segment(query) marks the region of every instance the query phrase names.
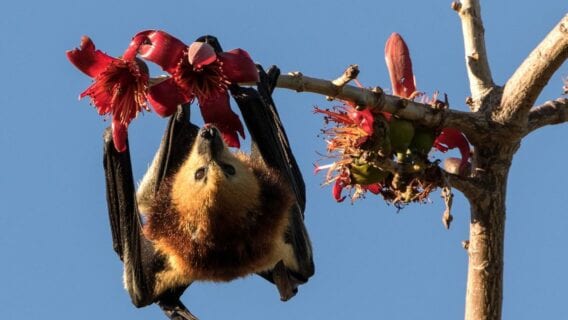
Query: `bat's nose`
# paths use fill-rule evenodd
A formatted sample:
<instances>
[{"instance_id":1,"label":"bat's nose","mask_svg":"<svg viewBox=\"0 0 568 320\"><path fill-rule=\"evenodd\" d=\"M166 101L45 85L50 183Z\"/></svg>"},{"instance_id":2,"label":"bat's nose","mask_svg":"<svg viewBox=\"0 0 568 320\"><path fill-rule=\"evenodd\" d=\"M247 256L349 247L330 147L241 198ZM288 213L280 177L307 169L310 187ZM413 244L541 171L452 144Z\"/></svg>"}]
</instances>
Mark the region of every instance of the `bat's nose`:
<instances>
[{"instance_id":1,"label":"bat's nose","mask_svg":"<svg viewBox=\"0 0 568 320\"><path fill-rule=\"evenodd\" d=\"M219 137L219 133L217 129L211 125L206 125L201 129L200 134L200 136L204 139L209 140L213 140Z\"/></svg>"},{"instance_id":2,"label":"bat's nose","mask_svg":"<svg viewBox=\"0 0 568 320\"><path fill-rule=\"evenodd\" d=\"M217 128L211 125L207 124L198 133L199 137L198 142L198 152L201 154L208 154L215 158L220 154L224 147L223 140L220 133Z\"/></svg>"}]
</instances>

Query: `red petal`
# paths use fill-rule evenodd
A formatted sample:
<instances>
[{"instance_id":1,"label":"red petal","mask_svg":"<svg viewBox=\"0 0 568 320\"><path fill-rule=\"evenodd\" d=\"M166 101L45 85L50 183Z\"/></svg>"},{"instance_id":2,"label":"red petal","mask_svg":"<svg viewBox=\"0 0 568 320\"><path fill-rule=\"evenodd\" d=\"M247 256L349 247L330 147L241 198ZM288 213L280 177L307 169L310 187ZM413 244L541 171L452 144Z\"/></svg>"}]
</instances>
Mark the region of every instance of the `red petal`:
<instances>
[{"instance_id":1,"label":"red petal","mask_svg":"<svg viewBox=\"0 0 568 320\"><path fill-rule=\"evenodd\" d=\"M238 116L231 110L229 102L229 96L227 92L224 92L216 97L207 99L204 101L199 101L200 110L205 123L209 123L215 125L222 134L227 145L231 147L241 147L237 133L244 139L244 130L241 122Z\"/></svg>"},{"instance_id":2,"label":"red petal","mask_svg":"<svg viewBox=\"0 0 568 320\"><path fill-rule=\"evenodd\" d=\"M385 50L385 58L390 77L393 94L401 97L408 98L416 89L409 50L406 44L402 38L398 33L392 33L386 43Z\"/></svg>"},{"instance_id":3,"label":"red petal","mask_svg":"<svg viewBox=\"0 0 568 320\"><path fill-rule=\"evenodd\" d=\"M345 114L341 112L334 111L323 109L316 107L314 107L314 113L321 113L325 115L329 120L346 125L348 125L353 124L353 120L349 116L345 116Z\"/></svg>"},{"instance_id":4,"label":"red petal","mask_svg":"<svg viewBox=\"0 0 568 320\"><path fill-rule=\"evenodd\" d=\"M137 34L134 38L143 38L144 40L140 46L138 52L142 58L146 59L155 63L162 67L162 69L171 74L173 74L176 67L184 56L187 47L183 42L167 33L159 30L147 30Z\"/></svg>"},{"instance_id":5,"label":"red petal","mask_svg":"<svg viewBox=\"0 0 568 320\"><path fill-rule=\"evenodd\" d=\"M188 53L188 57L189 63L196 68L200 69L204 66L212 63L217 60L217 56L213 47L207 43L201 42L194 42L189 46Z\"/></svg>"},{"instance_id":6,"label":"red petal","mask_svg":"<svg viewBox=\"0 0 568 320\"><path fill-rule=\"evenodd\" d=\"M148 99L154 109L160 116L165 117L173 114L176 110L178 105L189 102L192 98L186 96L181 93L173 78L170 78L149 88Z\"/></svg>"},{"instance_id":7,"label":"red petal","mask_svg":"<svg viewBox=\"0 0 568 320\"><path fill-rule=\"evenodd\" d=\"M113 118L112 123L112 130L113 140L115 148L118 152L124 152L126 149L127 129L127 125L126 125L122 123L118 120L119 119Z\"/></svg>"},{"instance_id":8,"label":"red petal","mask_svg":"<svg viewBox=\"0 0 568 320\"><path fill-rule=\"evenodd\" d=\"M461 169L465 168L469 160L470 156L470 147L467 139L464 134L460 131L454 128L444 128L436 139L434 143L434 147L440 151L445 152L450 149L457 148L459 149L462 157L462 161L460 165Z\"/></svg>"},{"instance_id":9,"label":"red petal","mask_svg":"<svg viewBox=\"0 0 568 320\"><path fill-rule=\"evenodd\" d=\"M80 47L66 52L68 60L80 70L89 76L94 78L107 68L107 67L115 58L111 57L99 50L95 50L95 45L88 36L82 36Z\"/></svg>"},{"instance_id":10,"label":"red petal","mask_svg":"<svg viewBox=\"0 0 568 320\"><path fill-rule=\"evenodd\" d=\"M337 179L332 189L332 194L334 198L337 202L342 202L345 200L346 196L341 197L341 193L344 187L340 179Z\"/></svg>"},{"instance_id":11,"label":"red petal","mask_svg":"<svg viewBox=\"0 0 568 320\"><path fill-rule=\"evenodd\" d=\"M378 194L380 193L382 189L382 185L378 183L374 183L376 184L372 184L363 186L364 189L374 194Z\"/></svg>"},{"instance_id":12,"label":"red petal","mask_svg":"<svg viewBox=\"0 0 568 320\"><path fill-rule=\"evenodd\" d=\"M136 34L132 39L128 47L123 54L122 57L125 60L131 60L135 58L141 46L146 42L147 42L147 35L143 32Z\"/></svg>"},{"instance_id":13,"label":"red petal","mask_svg":"<svg viewBox=\"0 0 568 320\"><path fill-rule=\"evenodd\" d=\"M112 92L106 89L102 86L100 82L94 81L85 91L80 94L79 98L81 99L89 95L91 99L91 104L94 105L100 115L104 115L110 113L112 110Z\"/></svg>"},{"instance_id":14,"label":"red petal","mask_svg":"<svg viewBox=\"0 0 568 320\"><path fill-rule=\"evenodd\" d=\"M108 67L95 78L93 83L87 90L82 93L80 97L90 96L92 104L98 109L99 115L111 113L113 118L124 123L127 123L134 119L139 112L146 108L146 96L148 80L148 75L139 69L138 61L115 59Z\"/></svg>"},{"instance_id":15,"label":"red petal","mask_svg":"<svg viewBox=\"0 0 568 320\"><path fill-rule=\"evenodd\" d=\"M223 52L218 54L219 59L222 63L223 73L232 83L249 82L259 82L259 77L258 72L255 64L248 53L244 50L240 49L234 49L227 52Z\"/></svg>"},{"instance_id":16,"label":"red petal","mask_svg":"<svg viewBox=\"0 0 568 320\"><path fill-rule=\"evenodd\" d=\"M373 135L374 129L373 131L374 118L370 110L367 109L360 111L357 110L353 108L347 111L348 116L352 120L369 135Z\"/></svg>"}]
</instances>

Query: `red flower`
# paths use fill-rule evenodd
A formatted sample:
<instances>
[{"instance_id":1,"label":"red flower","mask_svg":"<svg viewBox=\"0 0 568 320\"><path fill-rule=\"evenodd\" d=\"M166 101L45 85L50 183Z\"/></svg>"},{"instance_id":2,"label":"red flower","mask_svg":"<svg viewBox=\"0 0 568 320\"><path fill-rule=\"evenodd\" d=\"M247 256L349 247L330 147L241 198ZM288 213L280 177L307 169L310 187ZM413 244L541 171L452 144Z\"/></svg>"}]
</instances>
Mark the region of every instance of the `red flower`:
<instances>
[{"instance_id":1,"label":"red flower","mask_svg":"<svg viewBox=\"0 0 568 320\"><path fill-rule=\"evenodd\" d=\"M359 111L354 108L349 108L347 112L348 117L358 126L362 129L370 136L373 134L373 130L374 118L370 110L366 109Z\"/></svg>"},{"instance_id":2,"label":"red flower","mask_svg":"<svg viewBox=\"0 0 568 320\"><path fill-rule=\"evenodd\" d=\"M336 110L325 110L318 107L314 108L314 113L320 113L324 114L326 123L333 122L337 123L338 125L327 130L325 132L330 138L328 148L330 152L338 149L343 150L344 153L353 148L358 147L366 141L373 133L374 117L368 108L361 111L357 110L349 104L345 104L334 108Z\"/></svg>"},{"instance_id":3,"label":"red flower","mask_svg":"<svg viewBox=\"0 0 568 320\"><path fill-rule=\"evenodd\" d=\"M332 122L338 124L323 131L328 138L328 143L327 150L333 157L340 158L331 164L315 167L315 174L324 169L328 169L326 184L334 183L332 190L332 195L337 202L343 202L346 197L341 195L344 188L355 189L355 196L351 197L354 199L364 192L369 191L374 193L378 190L376 186L372 185L366 186L361 186L352 181L349 174L349 166L352 161L353 157L358 157L361 150L358 148L374 133L374 118L369 109L358 111L352 105L345 103L344 105L336 107L332 110L326 110L315 107L314 112L324 114L324 119L327 125Z\"/></svg>"},{"instance_id":4,"label":"red flower","mask_svg":"<svg viewBox=\"0 0 568 320\"><path fill-rule=\"evenodd\" d=\"M458 148L460 152L462 157L460 167L460 172L463 173L467 166L470 156L470 147L467 139L464 134L460 131L454 128L444 128L434 142L434 147L440 151L447 152L449 149Z\"/></svg>"},{"instance_id":5,"label":"red flower","mask_svg":"<svg viewBox=\"0 0 568 320\"><path fill-rule=\"evenodd\" d=\"M334 178L335 182L332 189L332 194L334 198L337 202L343 202L347 196L343 196L342 193L343 189L347 188L350 189L350 188L354 190L354 192L351 196L352 201L362 196L363 193L368 192L377 195L381 193L382 187L381 183L376 183L365 185L360 185L355 183L350 179L349 174L345 171L345 167L340 167L335 170L343 170Z\"/></svg>"},{"instance_id":6,"label":"red flower","mask_svg":"<svg viewBox=\"0 0 568 320\"><path fill-rule=\"evenodd\" d=\"M149 30L138 33L136 37L143 37L144 40L138 51L141 57L160 65L162 69L171 74L171 78L151 87L149 91L149 100L157 112L163 116L171 115L179 104L190 102L197 98L205 123L215 124L219 129L228 145L234 147L240 147L239 139L237 133L244 137L244 130L240 120L230 107L227 89L231 84L241 82L255 82L259 80L256 66L247 52L241 49L236 49L226 52L217 52L210 44L203 42L194 42L189 47L179 40L164 31L154 30Z\"/></svg>"},{"instance_id":7,"label":"red flower","mask_svg":"<svg viewBox=\"0 0 568 320\"><path fill-rule=\"evenodd\" d=\"M126 149L127 126L137 116L138 112L147 109L146 98L149 76L146 66L135 58L137 49L140 44L140 39L134 38L129 47L124 53L122 58L115 58L107 55L101 51L95 49L95 45L89 37L83 36L80 47L66 52L69 61L86 74L94 79L93 84L80 94L80 98L87 96L91 97L91 102L97 109L100 115L110 114L112 118L113 137L115 148L121 152Z\"/></svg>"}]
</instances>

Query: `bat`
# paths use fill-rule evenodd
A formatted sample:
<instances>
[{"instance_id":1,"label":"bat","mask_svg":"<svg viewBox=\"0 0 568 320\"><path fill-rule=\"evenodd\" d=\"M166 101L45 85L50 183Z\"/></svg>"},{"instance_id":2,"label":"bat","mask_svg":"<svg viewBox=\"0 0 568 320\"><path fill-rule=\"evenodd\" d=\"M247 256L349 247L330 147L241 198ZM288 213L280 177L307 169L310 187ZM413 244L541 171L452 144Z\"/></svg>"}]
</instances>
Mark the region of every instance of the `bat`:
<instances>
[{"instance_id":1,"label":"bat","mask_svg":"<svg viewBox=\"0 0 568 320\"><path fill-rule=\"evenodd\" d=\"M280 71L275 66L266 73L259 65L260 81L256 89L231 86L230 90L239 107L251 137L251 153L231 152L224 143L218 130L209 124L200 129L190 122L189 105L181 105L171 117L159 148L147 172L136 191L132 171L129 148L123 153L115 151L110 127L104 133L104 165L108 209L114 250L124 264L124 285L136 308L156 303L170 319L197 319L179 299L193 281L229 281L252 274L257 274L275 284L283 302L296 295L298 286L307 282L314 273L314 267L311 244L304 224L305 196L305 185L271 95Z\"/></svg>"}]
</instances>

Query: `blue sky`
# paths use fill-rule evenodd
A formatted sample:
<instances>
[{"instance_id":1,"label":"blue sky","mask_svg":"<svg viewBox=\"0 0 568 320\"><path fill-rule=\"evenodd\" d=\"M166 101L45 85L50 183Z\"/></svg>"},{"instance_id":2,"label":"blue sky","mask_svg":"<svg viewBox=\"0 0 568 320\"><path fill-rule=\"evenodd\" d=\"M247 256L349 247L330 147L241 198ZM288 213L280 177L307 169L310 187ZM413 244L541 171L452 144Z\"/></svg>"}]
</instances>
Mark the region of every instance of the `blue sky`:
<instances>
[{"instance_id":1,"label":"blue sky","mask_svg":"<svg viewBox=\"0 0 568 320\"><path fill-rule=\"evenodd\" d=\"M453 107L464 111L468 88L464 64L460 21L446 1L254 1L165 1L159 6L157 1L22 1L0 3L0 58L3 68L0 101L0 145L2 149L0 184L2 207L0 214L0 319L164 319L157 306L135 310L122 286L122 266L113 251L105 201L101 135L106 125L86 101L77 101L77 96L90 84L90 79L71 66L64 56L65 51L78 46L82 35L90 35L98 47L112 55L120 55L134 33L148 28L163 29L188 42L204 34L217 35L225 49L244 47L259 64L279 66L283 72L298 71L314 77L335 78L348 64L360 64L360 80L364 85L389 87L383 56L384 41L394 30L402 34L410 47L419 90L430 92L437 90L448 93ZM468 208L461 194L456 196L452 229L447 232L441 225L443 205L438 193L431 195L432 204L409 206L400 212L373 196L353 204L335 204L328 188L320 188L324 175L313 176L312 167L325 145L318 135L323 119L312 114L312 106L332 106L322 96L278 90L274 96L293 148L306 179L308 201L306 220L315 251L316 275L287 303L280 302L275 287L256 276L224 284L202 283L192 285L182 299L200 319L456 319L463 318L467 257L459 242L468 237ZM568 125L546 128L528 137L515 157L509 181L505 264L504 319L567 319L566 297L568 255L565 246L565 233L568 228L567 193L565 189ZM495 82L502 84L540 40L568 10L566 1L517 2L509 1L482 2L489 58ZM136 179L142 176L160 140L166 121L148 112L133 122L129 132ZM560 97L563 76L568 76L566 63L552 78L538 101Z\"/></svg>"}]
</instances>

